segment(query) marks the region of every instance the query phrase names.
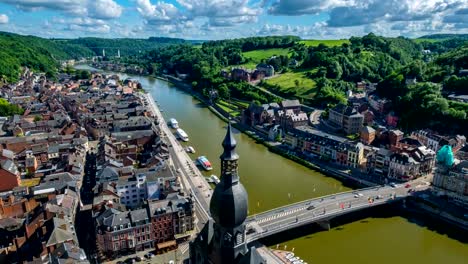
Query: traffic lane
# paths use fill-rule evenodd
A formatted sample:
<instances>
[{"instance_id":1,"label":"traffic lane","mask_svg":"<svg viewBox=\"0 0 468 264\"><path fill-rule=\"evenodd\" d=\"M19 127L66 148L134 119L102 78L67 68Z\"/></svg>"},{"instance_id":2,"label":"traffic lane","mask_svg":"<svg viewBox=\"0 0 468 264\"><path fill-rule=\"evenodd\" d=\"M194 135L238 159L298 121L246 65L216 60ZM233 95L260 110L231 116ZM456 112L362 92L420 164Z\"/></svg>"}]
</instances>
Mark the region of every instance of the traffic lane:
<instances>
[{"instance_id":1,"label":"traffic lane","mask_svg":"<svg viewBox=\"0 0 468 264\"><path fill-rule=\"evenodd\" d=\"M261 222L260 226L264 223L270 223L282 218L286 218L291 215L297 215L314 213L318 210L327 210L339 208L340 209L348 209L352 207L355 208L355 206L370 204L373 205L384 203L390 201L389 196L393 196L393 193L389 192L386 192L377 194L383 196L378 199L374 196L364 197L366 196L356 198L354 197L340 200L336 202L326 202L322 203L318 206L316 206L312 209L307 209L311 206L305 208L303 207L297 207L286 210L281 211L275 214L273 214L260 218L254 220L258 222ZM268 220L264 220L271 217L275 215L275 218ZM369 198L374 198L373 202L369 202ZM285 215L279 216L284 213L286 213Z\"/></svg>"},{"instance_id":2,"label":"traffic lane","mask_svg":"<svg viewBox=\"0 0 468 264\"><path fill-rule=\"evenodd\" d=\"M294 224L298 223L307 224L303 222L307 222L319 220L321 218L334 215L337 213L341 213L351 209L353 210L359 210L387 203L393 200L389 199L383 199L377 202L370 203L363 201L357 203L354 207L342 209L332 205L323 207L308 211L300 212L277 218L273 221L266 222L258 225L263 229L270 229L276 226L283 226L286 224ZM325 211L322 210L325 209Z\"/></svg>"}]
</instances>

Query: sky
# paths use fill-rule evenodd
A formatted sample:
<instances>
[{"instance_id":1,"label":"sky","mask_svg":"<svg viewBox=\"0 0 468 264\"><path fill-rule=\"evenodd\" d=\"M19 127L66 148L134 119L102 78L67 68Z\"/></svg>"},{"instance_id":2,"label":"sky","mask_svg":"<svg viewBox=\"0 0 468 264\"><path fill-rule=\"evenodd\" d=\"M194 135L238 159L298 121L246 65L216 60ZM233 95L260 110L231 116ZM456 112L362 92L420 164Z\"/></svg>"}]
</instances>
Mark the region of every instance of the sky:
<instances>
[{"instance_id":1,"label":"sky","mask_svg":"<svg viewBox=\"0 0 468 264\"><path fill-rule=\"evenodd\" d=\"M380 35L392 37L396 36L417 37L428 34L443 33L468 33L468 0L0 0L0 31L51 38L73 38L90 36L109 38L121 38L174 37L188 39L205 40L274 35L293 35L308 39L338 39L361 36L370 32Z\"/></svg>"}]
</instances>

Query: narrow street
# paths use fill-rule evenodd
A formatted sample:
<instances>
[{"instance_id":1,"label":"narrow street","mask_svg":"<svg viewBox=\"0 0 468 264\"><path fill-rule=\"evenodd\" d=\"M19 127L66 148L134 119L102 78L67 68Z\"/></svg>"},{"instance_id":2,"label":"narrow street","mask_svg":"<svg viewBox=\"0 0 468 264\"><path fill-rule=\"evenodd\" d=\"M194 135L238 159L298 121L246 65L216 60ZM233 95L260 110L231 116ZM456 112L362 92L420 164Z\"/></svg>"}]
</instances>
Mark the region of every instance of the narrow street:
<instances>
[{"instance_id":1,"label":"narrow street","mask_svg":"<svg viewBox=\"0 0 468 264\"><path fill-rule=\"evenodd\" d=\"M93 202L93 188L96 183L96 173L97 169L96 162L96 154L92 153L88 153L86 157L85 170L82 187L80 191L80 195L83 206L79 208L76 219L76 227L79 243L86 253L90 263L98 263L97 258L96 237L95 233L91 207Z\"/></svg>"}]
</instances>

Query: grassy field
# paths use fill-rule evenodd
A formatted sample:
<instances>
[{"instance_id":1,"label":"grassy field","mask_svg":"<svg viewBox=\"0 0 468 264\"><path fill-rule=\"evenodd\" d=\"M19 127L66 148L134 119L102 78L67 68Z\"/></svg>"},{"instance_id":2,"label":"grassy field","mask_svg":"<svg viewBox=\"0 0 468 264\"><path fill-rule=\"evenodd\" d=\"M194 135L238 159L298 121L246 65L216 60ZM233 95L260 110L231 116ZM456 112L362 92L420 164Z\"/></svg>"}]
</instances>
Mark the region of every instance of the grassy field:
<instances>
[{"instance_id":1,"label":"grassy field","mask_svg":"<svg viewBox=\"0 0 468 264\"><path fill-rule=\"evenodd\" d=\"M294 93L297 97L310 98L314 96L314 90L316 85L315 81L307 77L305 73L314 71L316 70L304 69L299 69L301 70L296 70L289 72L284 73L276 77L274 77L265 81L268 85L280 85L280 92L285 92Z\"/></svg>"},{"instance_id":2,"label":"grassy field","mask_svg":"<svg viewBox=\"0 0 468 264\"><path fill-rule=\"evenodd\" d=\"M240 111L239 111L238 107L233 104L231 104L223 100L220 100L215 104L219 107L225 111L230 114L234 117L236 117L240 115Z\"/></svg>"},{"instance_id":3,"label":"grassy field","mask_svg":"<svg viewBox=\"0 0 468 264\"><path fill-rule=\"evenodd\" d=\"M283 48L276 48L272 49L264 49L251 51L247 52L243 52L244 59L245 58L250 60L246 63L239 65L240 66L250 69L254 69L258 63L259 64L262 60L267 60L273 56L288 55L289 53L289 49Z\"/></svg>"},{"instance_id":4,"label":"grassy field","mask_svg":"<svg viewBox=\"0 0 468 264\"><path fill-rule=\"evenodd\" d=\"M307 46L318 46L319 44L323 44L327 46L339 46L343 44L344 43L349 43L349 40L345 39L342 39L338 40L303 40L298 42L306 45Z\"/></svg>"},{"instance_id":5,"label":"grassy field","mask_svg":"<svg viewBox=\"0 0 468 264\"><path fill-rule=\"evenodd\" d=\"M431 43L444 41L445 40L450 39L448 38L439 38L435 39L431 38L419 38L417 39L413 39L416 43L427 42L431 42Z\"/></svg>"}]
</instances>

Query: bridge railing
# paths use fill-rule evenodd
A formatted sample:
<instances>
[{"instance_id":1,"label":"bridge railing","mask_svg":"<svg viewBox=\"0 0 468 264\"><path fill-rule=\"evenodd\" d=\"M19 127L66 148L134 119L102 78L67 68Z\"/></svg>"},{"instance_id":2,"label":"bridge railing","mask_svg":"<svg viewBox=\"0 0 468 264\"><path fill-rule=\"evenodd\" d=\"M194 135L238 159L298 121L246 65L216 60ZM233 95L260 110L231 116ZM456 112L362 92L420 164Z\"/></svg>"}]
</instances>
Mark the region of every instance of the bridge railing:
<instances>
[{"instance_id":1,"label":"bridge railing","mask_svg":"<svg viewBox=\"0 0 468 264\"><path fill-rule=\"evenodd\" d=\"M258 233L254 233L247 237L247 242L251 242L261 238L275 234L290 229L309 224L315 222L323 220L327 220L333 217L344 214L383 204L393 202L404 199L405 197L400 196L393 199L378 200L370 204L368 203L359 204L355 206L351 209L336 209L326 212L328 213L318 215L312 214L298 219L298 221L289 222L268 228L264 232ZM294 220L297 217L293 215L288 217L284 219L290 218ZM260 227L265 228L261 225L260 223Z\"/></svg>"},{"instance_id":2,"label":"bridge railing","mask_svg":"<svg viewBox=\"0 0 468 264\"><path fill-rule=\"evenodd\" d=\"M352 193L356 193L374 189L378 189L382 187L380 186L372 186L374 187L369 187L361 189L337 193L319 197L309 199L297 202L283 206L271 209L248 217L247 221L252 220L259 218L260 218L265 215L268 215L275 212L281 212L281 210L283 210L287 208L296 206L304 203L311 202L323 199L325 199L333 197L338 197L338 196Z\"/></svg>"}]
</instances>

